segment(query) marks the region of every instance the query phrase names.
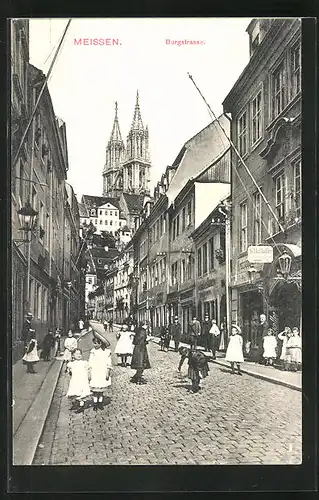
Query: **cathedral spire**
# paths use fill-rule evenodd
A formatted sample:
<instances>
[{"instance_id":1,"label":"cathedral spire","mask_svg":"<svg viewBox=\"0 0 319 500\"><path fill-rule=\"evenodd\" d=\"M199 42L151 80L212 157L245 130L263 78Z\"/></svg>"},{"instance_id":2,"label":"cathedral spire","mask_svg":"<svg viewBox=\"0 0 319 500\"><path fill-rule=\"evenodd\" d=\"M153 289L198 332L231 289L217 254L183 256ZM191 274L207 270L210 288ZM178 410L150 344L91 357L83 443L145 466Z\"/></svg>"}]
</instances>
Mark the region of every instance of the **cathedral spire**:
<instances>
[{"instance_id":1,"label":"cathedral spire","mask_svg":"<svg viewBox=\"0 0 319 500\"><path fill-rule=\"evenodd\" d=\"M137 89L136 99L136 103L135 106L133 119L131 127L131 130L144 130L139 104L139 93Z\"/></svg>"},{"instance_id":2,"label":"cathedral spire","mask_svg":"<svg viewBox=\"0 0 319 500\"><path fill-rule=\"evenodd\" d=\"M122 142L122 138L119 125L118 116L118 104L116 100L115 105L115 114L113 126L109 142L115 142L117 141Z\"/></svg>"}]
</instances>

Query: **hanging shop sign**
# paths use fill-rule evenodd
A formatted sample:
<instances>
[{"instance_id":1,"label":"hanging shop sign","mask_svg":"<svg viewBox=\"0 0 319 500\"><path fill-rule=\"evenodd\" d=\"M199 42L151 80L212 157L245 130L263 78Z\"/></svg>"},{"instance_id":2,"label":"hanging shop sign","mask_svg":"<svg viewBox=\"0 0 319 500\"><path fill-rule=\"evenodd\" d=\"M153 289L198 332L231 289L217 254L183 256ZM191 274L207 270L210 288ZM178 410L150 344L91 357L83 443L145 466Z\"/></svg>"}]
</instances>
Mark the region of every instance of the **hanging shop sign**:
<instances>
[{"instance_id":1,"label":"hanging shop sign","mask_svg":"<svg viewBox=\"0 0 319 500\"><path fill-rule=\"evenodd\" d=\"M259 246L249 246L248 249L248 253L247 258L248 262L253 263L269 263L273 262L273 247L271 246L261 246L257 245Z\"/></svg>"}]
</instances>

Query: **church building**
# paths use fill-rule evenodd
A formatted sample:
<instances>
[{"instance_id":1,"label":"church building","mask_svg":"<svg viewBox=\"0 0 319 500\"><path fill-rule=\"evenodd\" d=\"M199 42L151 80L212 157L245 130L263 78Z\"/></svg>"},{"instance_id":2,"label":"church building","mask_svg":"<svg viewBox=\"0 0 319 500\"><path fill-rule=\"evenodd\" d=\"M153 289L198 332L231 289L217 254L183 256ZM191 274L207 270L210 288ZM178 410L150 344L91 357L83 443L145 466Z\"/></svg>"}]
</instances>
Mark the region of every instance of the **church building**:
<instances>
[{"instance_id":1,"label":"church building","mask_svg":"<svg viewBox=\"0 0 319 500\"><path fill-rule=\"evenodd\" d=\"M148 196L150 193L149 182L150 184L150 173L149 136L148 127L143 125L139 102L139 94L137 90L135 109L131 126L127 138L126 147L121 135L118 117L118 105L116 101L115 106L115 116L111 135L106 150L106 162L103 171L103 196L115 198L119 198L122 193L141 196Z\"/></svg>"}]
</instances>

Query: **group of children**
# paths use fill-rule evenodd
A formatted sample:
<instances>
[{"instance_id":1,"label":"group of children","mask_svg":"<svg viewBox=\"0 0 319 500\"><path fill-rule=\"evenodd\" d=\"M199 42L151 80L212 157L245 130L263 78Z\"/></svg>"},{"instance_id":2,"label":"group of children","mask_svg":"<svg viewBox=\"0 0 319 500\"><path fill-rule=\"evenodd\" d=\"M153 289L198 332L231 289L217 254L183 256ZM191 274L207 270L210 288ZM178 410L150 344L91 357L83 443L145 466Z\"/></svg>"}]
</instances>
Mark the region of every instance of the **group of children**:
<instances>
[{"instance_id":1,"label":"group of children","mask_svg":"<svg viewBox=\"0 0 319 500\"><path fill-rule=\"evenodd\" d=\"M108 348L110 344L104 337L96 332L94 332L93 343L93 348L91 349L88 361L82 359L82 350L78 348L76 339L73 336L72 332L69 332L68 337L65 342L64 360L66 364L66 371L71 377L67 395L72 401L71 409L75 410L77 414L84 412L85 407L85 403L89 398L93 397L93 411L103 410L103 401L105 389L111 385L112 361L111 352Z\"/></svg>"}]
</instances>

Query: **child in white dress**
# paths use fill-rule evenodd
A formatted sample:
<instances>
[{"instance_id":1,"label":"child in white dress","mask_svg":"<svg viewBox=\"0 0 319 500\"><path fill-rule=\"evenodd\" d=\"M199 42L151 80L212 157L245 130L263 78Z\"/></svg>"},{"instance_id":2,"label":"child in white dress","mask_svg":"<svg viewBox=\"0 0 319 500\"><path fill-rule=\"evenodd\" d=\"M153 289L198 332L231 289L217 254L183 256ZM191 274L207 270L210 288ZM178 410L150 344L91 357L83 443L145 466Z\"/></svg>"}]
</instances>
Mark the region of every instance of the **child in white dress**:
<instances>
[{"instance_id":1,"label":"child in white dress","mask_svg":"<svg viewBox=\"0 0 319 500\"><path fill-rule=\"evenodd\" d=\"M71 378L67 394L67 397L72 398L72 409L78 408L77 409L76 413L80 413L84 411L85 400L91 393L89 384L89 380L88 376L89 368L88 362L82 359L82 350L78 348L74 350L74 360L69 362L67 365L68 372L71 376Z\"/></svg>"},{"instance_id":2,"label":"child in white dress","mask_svg":"<svg viewBox=\"0 0 319 500\"><path fill-rule=\"evenodd\" d=\"M230 362L231 366L232 373L235 374L234 365L236 362L238 373L238 375L242 375L240 368L240 363L244 361L243 354L243 340L241 334L241 329L236 325L232 325L231 334L226 352L225 360Z\"/></svg>"},{"instance_id":3,"label":"child in white dress","mask_svg":"<svg viewBox=\"0 0 319 500\"><path fill-rule=\"evenodd\" d=\"M34 369L34 364L38 362L39 360L37 342L35 334L35 331L30 329L29 332L30 332L28 341L26 346L26 350L25 354L22 359L23 363L27 365L27 373L37 373Z\"/></svg>"},{"instance_id":4,"label":"child in white dress","mask_svg":"<svg viewBox=\"0 0 319 500\"><path fill-rule=\"evenodd\" d=\"M72 330L69 330L68 335L64 343L64 352L63 359L66 363L72 360L72 357L74 352L77 347L77 341L73 334ZM66 365L65 371L67 372L67 367Z\"/></svg>"},{"instance_id":5,"label":"child in white dress","mask_svg":"<svg viewBox=\"0 0 319 500\"><path fill-rule=\"evenodd\" d=\"M132 356L134 347L133 343L134 333L133 331L130 331L128 325L123 325L121 331L117 335L118 341L115 348L115 354L121 357L121 366L125 367L128 366L127 358Z\"/></svg>"},{"instance_id":6,"label":"child in white dress","mask_svg":"<svg viewBox=\"0 0 319 500\"><path fill-rule=\"evenodd\" d=\"M277 355L276 351L277 345L277 340L275 336L273 334L273 329L269 328L266 335L263 340L263 356L265 359L265 364L267 365L271 365L273 364L273 360L276 359Z\"/></svg>"},{"instance_id":7,"label":"child in white dress","mask_svg":"<svg viewBox=\"0 0 319 500\"><path fill-rule=\"evenodd\" d=\"M107 347L109 343L103 336L94 332L93 345L95 346L91 349L89 359L89 370L90 388L93 395L93 410L97 411L98 409L103 410L103 396L105 389L111 385L112 360L111 356L111 352Z\"/></svg>"}]
</instances>

